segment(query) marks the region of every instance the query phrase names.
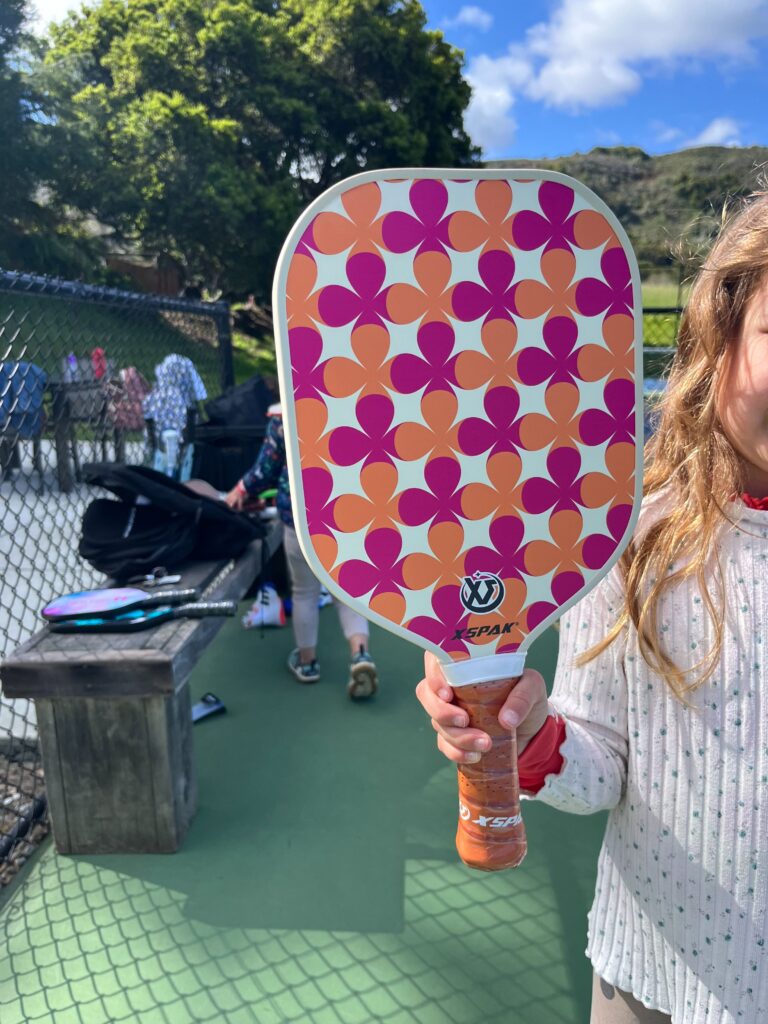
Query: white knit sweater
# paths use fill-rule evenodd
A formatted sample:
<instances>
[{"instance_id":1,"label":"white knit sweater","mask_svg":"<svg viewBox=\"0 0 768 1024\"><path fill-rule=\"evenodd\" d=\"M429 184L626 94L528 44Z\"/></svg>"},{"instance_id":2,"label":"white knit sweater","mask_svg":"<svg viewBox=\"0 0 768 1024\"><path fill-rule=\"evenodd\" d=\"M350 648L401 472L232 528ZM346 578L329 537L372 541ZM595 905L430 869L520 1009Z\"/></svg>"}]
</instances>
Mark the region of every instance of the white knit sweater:
<instances>
[{"instance_id":1,"label":"white knit sweater","mask_svg":"<svg viewBox=\"0 0 768 1024\"><path fill-rule=\"evenodd\" d=\"M768 955L766 919L768 868L768 513L739 506L739 525L723 529L719 549L729 605L720 663L712 678L691 697L692 708L686 708L640 657L635 630L628 630L599 657L581 668L573 666L574 657L603 637L621 606L621 582L616 567L586 598L563 616L552 704L567 720L562 773L549 776L536 798L572 814L611 810L598 864L596 892L589 918L587 954L597 974L649 1006L671 1015L673 1024L754 1024L768 1020ZM688 580L664 598L660 615L666 648L679 665L690 665L712 646L712 625L695 584ZM658 512L658 503L644 506L637 530L644 529Z\"/></svg>"}]
</instances>

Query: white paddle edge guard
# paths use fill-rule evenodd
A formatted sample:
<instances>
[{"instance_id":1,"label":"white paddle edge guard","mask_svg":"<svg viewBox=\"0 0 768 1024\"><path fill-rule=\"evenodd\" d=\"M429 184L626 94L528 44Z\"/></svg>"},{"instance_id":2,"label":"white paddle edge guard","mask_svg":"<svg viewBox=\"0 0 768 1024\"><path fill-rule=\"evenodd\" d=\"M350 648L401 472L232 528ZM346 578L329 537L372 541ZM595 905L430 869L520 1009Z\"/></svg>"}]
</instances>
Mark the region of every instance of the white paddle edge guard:
<instances>
[{"instance_id":1,"label":"white paddle edge guard","mask_svg":"<svg viewBox=\"0 0 768 1024\"><path fill-rule=\"evenodd\" d=\"M459 688L466 685L508 679L515 679L523 674L526 656L525 652L518 651L511 653L504 653L457 662L440 661L440 666L447 681L452 688Z\"/></svg>"},{"instance_id":2,"label":"white paddle edge guard","mask_svg":"<svg viewBox=\"0 0 768 1024\"><path fill-rule=\"evenodd\" d=\"M531 168L389 168L363 172L336 183L315 199L302 213L292 227L280 252L273 282L273 307L278 377L281 395L292 394L292 373L288 340L288 326L283 301L290 262L297 246L310 223L332 198L358 185L395 179L479 180L520 178L563 183L587 199L612 225L628 259L632 279L635 334L636 438L636 485L632 513L624 533L611 557L576 594L535 626L523 640L518 651L499 655L471 656L463 661L445 662L446 653L441 647L374 612L364 598L353 599L341 589L316 556L303 517L296 515L294 524L300 548L313 573L334 597L384 629L436 655L444 671L466 673L464 685L482 680L468 678L478 663L496 661L502 658L522 658L535 640L570 608L587 595L614 566L630 541L639 516L642 496L643 452L643 363L642 340L643 317L641 284L638 266L630 240L612 210L589 188L570 176L554 171ZM288 469L293 508L298 511L306 507L302 480L299 450L292 415L286 416L284 403L283 415ZM484 677L483 681L505 678L514 673L495 669L492 676Z\"/></svg>"}]
</instances>

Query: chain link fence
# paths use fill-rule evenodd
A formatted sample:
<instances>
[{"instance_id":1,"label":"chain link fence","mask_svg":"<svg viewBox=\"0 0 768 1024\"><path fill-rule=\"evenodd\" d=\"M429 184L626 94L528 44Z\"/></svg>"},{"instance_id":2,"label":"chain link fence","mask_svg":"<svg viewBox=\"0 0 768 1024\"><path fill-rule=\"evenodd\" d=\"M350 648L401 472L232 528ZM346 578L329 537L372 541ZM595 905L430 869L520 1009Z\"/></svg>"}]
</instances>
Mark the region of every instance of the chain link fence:
<instances>
[{"instance_id":1,"label":"chain link fence","mask_svg":"<svg viewBox=\"0 0 768 1024\"><path fill-rule=\"evenodd\" d=\"M77 555L81 515L94 495L81 480L82 465L92 461L149 462L153 454L143 414L162 380L169 387L192 387L195 401L214 396L234 381L228 304L166 298L0 271L0 661L38 629L40 608L56 595L101 584L103 578ZM33 703L0 697L0 886L11 878L34 844L47 830L44 786Z\"/></svg>"}]
</instances>

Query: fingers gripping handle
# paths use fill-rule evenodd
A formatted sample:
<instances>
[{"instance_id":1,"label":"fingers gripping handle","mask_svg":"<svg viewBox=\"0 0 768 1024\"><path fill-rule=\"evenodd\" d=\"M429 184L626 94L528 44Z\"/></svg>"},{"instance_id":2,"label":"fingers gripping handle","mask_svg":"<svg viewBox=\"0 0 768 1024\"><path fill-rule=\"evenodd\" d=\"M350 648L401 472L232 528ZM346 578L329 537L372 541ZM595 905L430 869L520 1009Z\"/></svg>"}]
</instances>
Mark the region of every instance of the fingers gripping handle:
<instances>
[{"instance_id":1,"label":"fingers gripping handle","mask_svg":"<svg viewBox=\"0 0 768 1024\"><path fill-rule=\"evenodd\" d=\"M492 749L473 764L463 764L458 767L459 795L459 817L456 844L460 857L468 866L481 870L491 871L518 866L525 856L527 844L520 806L516 731L503 728L497 719L500 710L518 679L509 679L463 685L454 689L454 703L467 712L470 726L486 732L492 739Z\"/></svg>"}]
</instances>

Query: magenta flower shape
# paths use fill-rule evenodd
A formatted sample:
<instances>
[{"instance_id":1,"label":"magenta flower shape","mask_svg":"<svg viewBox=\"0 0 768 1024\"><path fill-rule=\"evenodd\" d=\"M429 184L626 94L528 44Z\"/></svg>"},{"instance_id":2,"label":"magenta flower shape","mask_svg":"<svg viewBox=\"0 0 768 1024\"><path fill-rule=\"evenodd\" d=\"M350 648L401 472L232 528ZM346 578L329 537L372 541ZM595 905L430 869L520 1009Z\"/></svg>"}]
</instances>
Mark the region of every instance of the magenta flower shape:
<instances>
[{"instance_id":1,"label":"magenta flower shape","mask_svg":"<svg viewBox=\"0 0 768 1024\"><path fill-rule=\"evenodd\" d=\"M405 489L399 499L398 509L401 520L405 525L414 526L429 522L430 524L447 521L456 522L461 514L461 497L463 489L458 486L462 468L454 458L437 458L427 462L424 471L425 480L428 490L413 488Z\"/></svg>"},{"instance_id":2,"label":"magenta flower shape","mask_svg":"<svg viewBox=\"0 0 768 1024\"><path fill-rule=\"evenodd\" d=\"M368 560L353 559L344 563L339 572L339 584L345 592L357 598L367 595L372 598L385 593L400 593L404 585L402 569L405 558L401 558L402 540L398 531L386 528L373 531L366 536L364 544Z\"/></svg>"},{"instance_id":3,"label":"magenta flower shape","mask_svg":"<svg viewBox=\"0 0 768 1024\"><path fill-rule=\"evenodd\" d=\"M289 330L289 347L291 355L292 373L295 399L316 398L327 394L324 384L324 375L325 362L318 364L322 351L322 338L318 332L308 327L298 327Z\"/></svg>"},{"instance_id":4,"label":"magenta flower shape","mask_svg":"<svg viewBox=\"0 0 768 1024\"><path fill-rule=\"evenodd\" d=\"M521 579L525 569L525 552L527 545L523 543L525 528L519 517L505 516L493 520L490 526L489 535L493 547L473 547L467 552L465 564L466 575L471 575L476 571L493 573L501 579Z\"/></svg>"},{"instance_id":5,"label":"magenta flower shape","mask_svg":"<svg viewBox=\"0 0 768 1024\"><path fill-rule=\"evenodd\" d=\"M519 426L521 421L518 417L520 403L519 394L515 389L507 387L496 387L486 393L483 403L487 418L469 417L459 425L458 440L461 451L468 455L479 455L487 452L489 457L503 451L516 451L520 448Z\"/></svg>"},{"instance_id":6,"label":"magenta flower shape","mask_svg":"<svg viewBox=\"0 0 768 1024\"><path fill-rule=\"evenodd\" d=\"M606 441L613 443L623 442L634 443L636 423L635 418L635 385L628 380L618 379L607 384L604 391L604 400L608 410L588 409L583 413L580 422L580 432L583 443L591 446L601 444Z\"/></svg>"},{"instance_id":7,"label":"magenta flower shape","mask_svg":"<svg viewBox=\"0 0 768 1024\"><path fill-rule=\"evenodd\" d=\"M315 248L313 233L314 219L303 233L295 249L295 254L303 254L315 258L315 252L311 251Z\"/></svg>"},{"instance_id":8,"label":"magenta flower shape","mask_svg":"<svg viewBox=\"0 0 768 1024\"><path fill-rule=\"evenodd\" d=\"M536 626L557 610L560 605L544 601L534 602L527 610L526 615L527 632L530 634ZM500 646L499 651L503 650Z\"/></svg>"},{"instance_id":9,"label":"magenta flower shape","mask_svg":"<svg viewBox=\"0 0 768 1024\"><path fill-rule=\"evenodd\" d=\"M618 505L609 510L606 519L609 535L599 534L592 534L585 539L582 550L582 556L586 567L595 570L602 568L612 555L616 552L617 546L626 531L632 512L632 505Z\"/></svg>"},{"instance_id":10,"label":"magenta flower shape","mask_svg":"<svg viewBox=\"0 0 768 1024\"><path fill-rule=\"evenodd\" d=\"M436 617L416 616L406 624L410 631L424 637L447 652L467 652L467 645L461 639L457 639L457 633L467 628L469 621L469 614L461 603L459 595L460 589L458 585L450 585L437 589L432 596L432 608Z\"/></svg>"},{"instance_id":11,"label":"magenta flower shape","mask_svg":"<svg viewBox=\"0 0 768 1024\"><path fill-rule=\"evenodd\" d=\"M556 572L551 582L551 591L557 607L563 607L582 587L584 583L584 578L579 572L573 571Z\"/></svg>"},{"instance_id":12,"label":"magenta flower shape","mask_svg":"<svg viewBox=\"0 0 768 1024\"><path fill-rule=\"evenodd\" d=\"M521 350L518 357L517 368L520 381L527 385L537 385L546 381L550 384L561 382L574 383L581 379L578 369L578 350L574 350L578 337L578 327L574 321L566 317L555 317L545 322L542 333L546 348L528 347Z\"/></svg>"},{"instance_id":13,"label":"magenta flower shape","mask_svg":"<svg viewBox=\"0 0 768 1024\"><path fill-rule=\"evenodd\" d=\"M332 327L341 327L353 322L355 327L373 323L381 325L386 317L386 300L388 289L381 290L386 272L386 265L379 255L372 253L360 253L349 258L346 264L346 274L352 290L340 285L329 285L321 289L318 302L318 307L323 323Z\"/></svg>"},{"instance_id":14,"label":"magenta flower shape","mask_svg":"<svg viewBox=\"0 0 768 1024\"><path fill-rule=\"evenodd\" d=\"M394 407L391 399L383 395L373 394L361 398L356 404L355 411L360 429L346 426L338 427L332 430L329 442L329 451L334 463L343 466L351 466L365 459L364 466L374 462L386 462L391 464L395 453L395 438L396 428L391 427L394 416Z\"/></svg>"},{"instance_id":15,"label":"magenta flower shape","mask_svg":"<svg viewBox=\"0 0 768 1024\"><path fill-rule=\"evenodd\" d=\"M523 210L516 215L512 227L513 241L518 248L529 251L545 246L544 252L554 248L571 248L575 242L574 233L575 214L571 215L574 199L574 190L560 182L546 181L540 185L538 195L542 214L532 210Z\"/></svg>"},{"instance_id":16,"label":"magenta flower shape","mask_svg":"<svg viewBox=\"0 0 768 1024\"><path fill-rule=\"evenodd\" d=\"M431 179L415 181L409 191L409 197L415 216L399 211L388 213L384 218L382 226L382 236L385 248L394 253L408 253L418 245L417 255L429 251L445 251L450 245L448 234L450 216L445 216L448 199L447 189L442 181Z\"/></svg>"},{"instance_id":17,"label":"magenta flower shape","mask_svg":"<svg viewBox=\"0 0 768 1024\"><path fill-rule=\"evenodd\" d=\"M313 535L318 534L329 534L337 527L334 514L336 499L330 500L333 487L333 479L331 473L321 467L313 467L302 470L302 482L307 513L307 521L309 533Z\"/></svg>"},{"instance_id":18,"label":"magenta flower shape","mask_svg":"<svg viewBox=\"0 0 768 1024\"><path fill-rule=\"evenodd\" d=\"M523 486L521 497L525 511L534 514L565 510L578 510L580 500L581 476L581 457L576 449L561 447L550 450L546 463L549 478L535 477L528 480Z\"/></svg>"},{"instance_id":19,"label":"magenta flower shape","mask_svg":"<svg viewBox=\"0 0 768 1024\"><path fill-rule=\"evenodd\" d=\"M425 394L435 390L444 390L451 391L458 386L455 374L455 366L458 356L452 354L455 338L453 329L447 324L436 322L431 322L423 325L417 332L417 344L424 358L411 354L402 354L394 358L391 368L391 380L395 390L402 394L409 394L425 388Z\"/></svg>"},{"instance_id":20,"label":"magenta flower shape","mask_svg":"<svg viewBox=\"0 0 768 1024\"><path fill-rule=\"evenodd\" d=\"M601 259L601 268L605 281L594 278L585 278L578 283L575 295L577 307L580 313L586 316L595 316L604 312L606 316L631 313L633 304L631 274L626 254L621 247L605 250Z\"/></svg>"},{"instance_id":21,"label":"magenta flower shape","mask_svg":"<svg viewBox=\"0 0 768 1024\"><path fill-rule=\"evenodd\" d=\"M452 301L454 312L458 319L467 322L477 320L480 316L485 316L484 323L493 320L511 320L513 313L517 313L514 297L516 285L512 285L515 271L515 261L511 253L497 250L492 250L481 255L478 265L479 272L483 285L466 281L458 283L453 290Z\"/></svg>"}]
</instances>

